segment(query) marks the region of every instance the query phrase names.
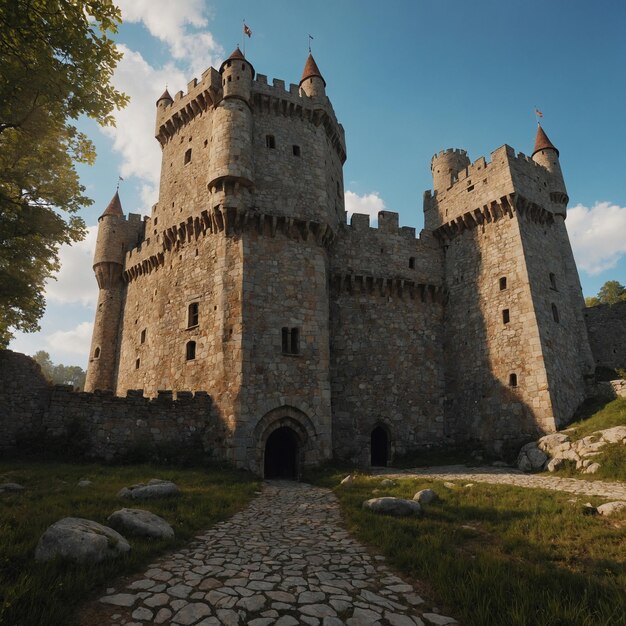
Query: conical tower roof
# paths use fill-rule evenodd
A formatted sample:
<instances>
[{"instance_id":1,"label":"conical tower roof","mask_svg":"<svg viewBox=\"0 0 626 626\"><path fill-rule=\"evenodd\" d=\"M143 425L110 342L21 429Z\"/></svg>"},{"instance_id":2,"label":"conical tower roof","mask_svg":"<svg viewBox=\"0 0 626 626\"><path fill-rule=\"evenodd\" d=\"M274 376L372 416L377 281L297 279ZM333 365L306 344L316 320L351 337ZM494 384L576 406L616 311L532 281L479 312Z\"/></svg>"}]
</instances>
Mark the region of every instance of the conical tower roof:
<instances>
[{"instance_id":1,"label":"conical tower roof","mask_svg":"<svg viewBox=\"0 0 626 626\"><path fill-rule=\"evenodd\" d=\"M559 157L559 151L551 142L543 129L539 123L538 125L535 144L534 149L532 156L538 152L545 149L550 149L554 150Z\"/></svg>"},{"instance_id":2,"label":"conical tower roof","mask_svg":"<svg viewBox=\"0 0 626 626\"><path fill-rule=\"evenodd\" d=\"M106 216L111 216L124 217L124 216L118 191L116 190L115 194L106 208L102 214L99 219L100 219Z\"/></svg>"},{"instance_id":3,"label":"conical tower roof","mask_svg":"<svg viewBox=\"0 0 626 626\"><path fill-rule=\"evenodd\" d=\"M172 102L173 100L167 88L166 88L162 95L159 98L156 102L157 106L160 101L165 100Z\"/></svg>"},{"instance_id":4,"label":"conical tower roof","mask_svg":"<svg viewBox=\"0 0 626 626\"><path fill-rule=\"evenodd\" d=\"M244 55L240 49L238 45L235 50L231 54L228 58L223 61L219 69L219 72L222 73L224 67L228 61L234 61L232 60L240 61L244 61L250 65L252 69L253 78L255 73L254 68L248 59Z\"/></svg>"},{"instance_id":5,"label":"conical tower roof","mask_svg":"<svg viewBox=\"0 0 626 626\"><path fill-rule=\"evenodd\" d=\"M320 78L324 82L324 86L326 86L326 83L311 53L309 53L302 75L299 85L300 85L307 79L315 76Z\"/></svg>"}]
</instances>

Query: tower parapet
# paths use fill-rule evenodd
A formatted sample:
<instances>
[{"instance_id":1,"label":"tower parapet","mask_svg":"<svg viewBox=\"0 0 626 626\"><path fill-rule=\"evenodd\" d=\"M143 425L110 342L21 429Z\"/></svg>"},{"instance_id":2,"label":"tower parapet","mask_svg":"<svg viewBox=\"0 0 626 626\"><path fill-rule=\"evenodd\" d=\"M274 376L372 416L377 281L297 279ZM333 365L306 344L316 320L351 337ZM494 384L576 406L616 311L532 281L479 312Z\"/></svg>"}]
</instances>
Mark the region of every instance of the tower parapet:
<instances>
[{"instance_id":1,"label":"tower parapet","mask_svg":"<svg viewBox=\"0 0 626 626\"><path fill-rule=\"evenodd\" d=\"M456 180L460 171L466 168L470 165L470 161L465 150L450 148L442 151L432 157L431 164L435 192L443 191L451 187Z\"/></svg>"},{"instance_id":2,"label":"tower parapet","mask_svg":"<svg viewBox=\"0 0 626 626\"><path fill-rule=\"evenodd\" d=\"M325 98L326 95L325 90L326 83L311 53L309 53L299 85L300 93L312 98Z\"/></svg>"}]
</instances>

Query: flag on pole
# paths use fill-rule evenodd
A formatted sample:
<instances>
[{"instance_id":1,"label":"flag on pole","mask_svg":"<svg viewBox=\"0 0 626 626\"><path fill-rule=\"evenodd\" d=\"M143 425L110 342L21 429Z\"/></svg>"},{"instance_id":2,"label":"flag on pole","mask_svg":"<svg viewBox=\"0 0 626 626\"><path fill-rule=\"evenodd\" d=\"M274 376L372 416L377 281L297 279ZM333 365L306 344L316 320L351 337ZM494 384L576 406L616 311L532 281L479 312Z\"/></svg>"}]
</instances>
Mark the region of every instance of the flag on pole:
<instances>
[{"instance_id":1,"label":"flag on pole","mask_svg":"<svg viewBox=\"0 0 626 626\"><path fill-rule=\"evenodd\" d=\"M539 118L543 118L543 114L539 109L535 108L535 112L537 117Z\"/></svg>"},{"instance_id":2,"label":"flag on pole","mask_svg":"<svg viewBox=\"0 0 626 626\"><path fill-rule=\"evenodd\" d=\"M252 32L249 26L244 22L243 28L243 32L245 36L246 35L250 38L252 34Z\"/></svg>"}]
</instances>

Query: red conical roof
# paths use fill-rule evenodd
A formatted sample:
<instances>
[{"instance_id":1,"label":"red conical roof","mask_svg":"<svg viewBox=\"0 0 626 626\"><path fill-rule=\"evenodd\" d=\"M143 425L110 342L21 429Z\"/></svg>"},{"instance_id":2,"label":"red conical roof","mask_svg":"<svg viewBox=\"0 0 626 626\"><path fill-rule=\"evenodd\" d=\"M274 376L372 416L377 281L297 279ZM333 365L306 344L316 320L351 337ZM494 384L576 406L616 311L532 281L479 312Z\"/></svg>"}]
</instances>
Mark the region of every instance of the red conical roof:
<instances>
[{"instance_id":1,"label":"red conical roof","mask_svg":"<svg viewBox=\"0 0 626 626\"><path fill-rule=\"evenodd\" d=\"M118 191L116 190L115 194L106 208L102 214L99 219L106 216L115 216L122 217L124 216L119 195Z\"/></svg>"},{"instance_id":2,"label":"red conical roof","mask_svg":"<svg viewBox=\"0 0 626 626\"><path fill-rule=\"evenodd\" d=\"M162 95L160 97L156 102L157 104L162 100L167 100L171 102L173 101L173 100L167 88L166 88Z\"/></svg>"},{"instance_id":3,"label":"red conical roof","mask_svg":"<svg viewBox=\"0 0 626 626\"><path fill-rule=\"evenodd\" d=\"M559 152L556 148L551 142L539 123L538 126L534 150L532 156L538 152L545 149L550 149L554 150L559 157Z\"/></svg>"},{"instance_id":4,"label":"red conical roof","mask_svg":"<svg viewBox=\"0 0 626 626\"><path fill-rule=\"evenodd\" d=\"M316 76L323 80L325 87L326 83L311 53L309 53L302 75L300 82L300 86L306 79Z\"/></svg>"},{"instance_id":5,"label":"red conical roof","mask_svg":"<svg viewBox=\"0 0 626 626\"><path fill-rule=\"evenodd\" d=\"M245 58L238 45L230 56L229 56L227 60L239 59L240 60L245 60Z\"/></svg>"}]
</instances>

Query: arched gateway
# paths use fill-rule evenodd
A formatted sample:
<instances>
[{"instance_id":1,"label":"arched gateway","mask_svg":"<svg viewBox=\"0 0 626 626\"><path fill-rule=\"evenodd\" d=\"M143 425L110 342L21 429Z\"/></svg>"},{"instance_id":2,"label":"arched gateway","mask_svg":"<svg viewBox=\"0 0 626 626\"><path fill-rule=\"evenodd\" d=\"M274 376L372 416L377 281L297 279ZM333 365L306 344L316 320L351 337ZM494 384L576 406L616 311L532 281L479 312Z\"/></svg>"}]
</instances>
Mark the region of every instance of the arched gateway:
<instances>
[{"instance_id":1,"label":"arched gateway","mask_svg":"<svg viewBox=\"0 0 626 626\"><path fill-rule=\"evenodd\" d=\"M296 480L298 477L299 460L300 452L297 435L293 429L287 426L282 426L272 432L268 438L265 446L264 463L264 478L276 478L292 480Z\"/></svg>"}]
</instances>

